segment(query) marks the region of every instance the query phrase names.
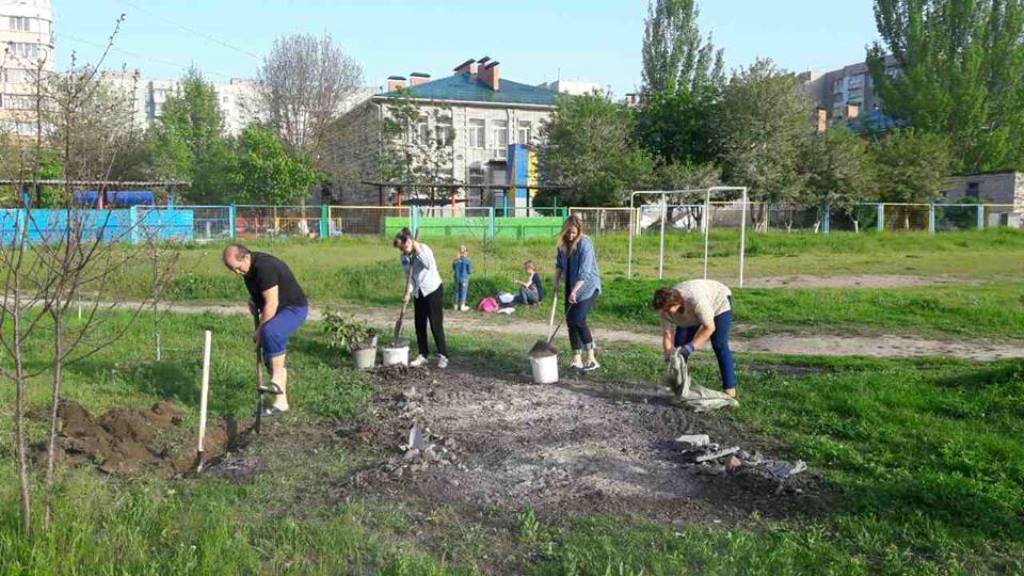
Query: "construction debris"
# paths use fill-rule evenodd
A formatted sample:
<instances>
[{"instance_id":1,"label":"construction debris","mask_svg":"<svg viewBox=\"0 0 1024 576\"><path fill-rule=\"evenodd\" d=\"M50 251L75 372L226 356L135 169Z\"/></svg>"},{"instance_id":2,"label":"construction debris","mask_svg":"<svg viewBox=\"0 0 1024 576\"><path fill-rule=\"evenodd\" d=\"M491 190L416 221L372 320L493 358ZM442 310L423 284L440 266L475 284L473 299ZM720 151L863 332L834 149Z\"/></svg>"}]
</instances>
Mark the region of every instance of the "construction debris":
<instances>
[{"instance_id":1,"label":"construction debris","mask_svg":"<svg viewBox=\"0 0 1024 576\"><path fill-rule=\"evenodd\" d=\"M738 447L722 448L719 444L711 442L707 435L696 434L680 436L675 441L684 446L681 454L685 462L693 466L699 466L701 472L713 475L732 474L739 473L745 470L750 470L768 479L779 483L776 492L781 492L786 481L808 469L804 461L792 463L786 461L766 459L759 452L750 453Z\"/></svg>"}]
</instances>

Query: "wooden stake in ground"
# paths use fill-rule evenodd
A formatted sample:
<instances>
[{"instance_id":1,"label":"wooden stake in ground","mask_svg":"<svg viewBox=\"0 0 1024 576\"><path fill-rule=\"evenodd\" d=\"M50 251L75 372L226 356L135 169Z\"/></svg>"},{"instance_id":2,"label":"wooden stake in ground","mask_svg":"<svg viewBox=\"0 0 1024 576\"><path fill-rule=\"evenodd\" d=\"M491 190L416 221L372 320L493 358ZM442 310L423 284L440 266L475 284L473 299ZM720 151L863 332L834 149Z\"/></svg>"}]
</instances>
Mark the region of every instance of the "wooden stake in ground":
<instances>
[{"instance_id":1,"label":"wooden stake in ground","mask_svg":"<svg viewBox=\"0 0 1024 576\"><path fill-rule=\"evenodd\" d=\"M204 332L204 346L201 389L199 421L196 472L202 471L204 454L204 441L206 428L209 384L212 341L212 333L209 329Z\"/></svg>"}]
</instances>

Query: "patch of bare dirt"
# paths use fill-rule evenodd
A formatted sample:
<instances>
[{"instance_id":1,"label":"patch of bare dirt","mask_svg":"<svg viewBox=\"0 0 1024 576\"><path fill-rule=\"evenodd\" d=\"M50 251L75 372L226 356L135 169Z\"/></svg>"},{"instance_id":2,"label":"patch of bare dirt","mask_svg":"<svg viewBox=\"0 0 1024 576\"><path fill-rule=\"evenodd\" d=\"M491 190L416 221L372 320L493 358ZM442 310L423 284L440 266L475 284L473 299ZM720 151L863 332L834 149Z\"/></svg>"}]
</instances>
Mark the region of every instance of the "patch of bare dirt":
<instances>
[{"instance_id":1,"label":"patch of bare dirt","mask_svg":"<svg viewBox=\"0 0 1024 576\"><path fill-rule=\"evenodd\" d=\"M113 409L99 416L94 416L79 403L64 400L60 405L61 431L59 437L59 447L65 460L73 464L91 465L108 474L129 475L144 471L172 474L188 473L195 465L197 456L195 436L181 427L184 412L168 402L160 402L148 409ZM224 452L237 436L237 427L232 422L220 421L207 429L204 445L206 458L212 458Z\"/></svg>"},{"instance_id":2,"label":"patch of bare dirt","mask_svg":"<svg viewBox=\"0 0 1024 576\"><path fill-rule=\"evenodd\" d=\"M892 288L915 287L956 284L965 284L963 280L948 277L936 276L886 275L846 275L826 276L804 275L789 275L773 277L750 278L745 281L745 286L749 288Z\"/></svg>"},{"instance_id":3,"label":"patch of bare dirt","mask_svg":"<svg viewBox=\"0 0 1024 576\"><path fill-rule=\"evenodd\" d=\"M447 371L392 369L374 375L378 393L371 409L368 440L388 458L382 465L358 473L352 482L362 490L402 500L410 497L455 505L518 511L528 506L545 514L624 514L667 523L708 524L740 522L755 511L766 517L786 517L793 513L804 497L801 493L817 485L811 476L795 481L779 494L779 484L739 467L694 466L674 439L685 433L709 433L715 442L727 447L742 439L729 437L733 430L674 406L668 393L659 389L581 380L549 386L532 385L523 374L487 375L454 363Z\"/></svg>"}]
</instances>

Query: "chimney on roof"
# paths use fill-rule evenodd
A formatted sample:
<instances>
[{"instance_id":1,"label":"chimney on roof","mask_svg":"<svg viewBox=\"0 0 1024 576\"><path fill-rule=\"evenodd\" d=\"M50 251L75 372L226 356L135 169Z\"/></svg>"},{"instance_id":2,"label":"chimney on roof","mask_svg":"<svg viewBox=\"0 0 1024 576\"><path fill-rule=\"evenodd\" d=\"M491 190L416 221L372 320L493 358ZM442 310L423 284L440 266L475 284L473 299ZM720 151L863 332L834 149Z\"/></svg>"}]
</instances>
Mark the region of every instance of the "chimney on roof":
<instances>
[{"instance_id":1,"label":"chimney on roof","mask_svg":"<svg viewBox=\"0 0 1024 576\"><path fill-rule=\"evenodd\" d=\"M477 71L476 61L473 59L469 59L456 67L453 71L457 74L475 74Z\"/></svg>"},{"instance_id":2,"label":"chimney on roof","mask_svg":"<svg viewBox=\"0 0 1024 576\"><path fill-rule=\"evenodd\" d=\"M491 61L479 70L479 77L482 82L489 87L492 91L496 92L500 91L500 85L499 62L495 61Z\"/></svg>"},{"instance_id":3,"label":"chimney on roof","mask_svg":"<svg viewBox=\"0 0 1024 576\"><path fill-rule=\"evenodd\" d=\"M402 76L389 76L387 80L387 91L390 92L406 88L406 78Z\"/></svg>"},{"instance_id":4,"label":"chimney on roof","mask_svg":"<svg viewBox=\"0 0 1024 576\"><path fill-rule=\"evenodd\" d=\"M429 82L431 78L430 74L422 73L418 72L414 72L409 76L410 86L412 87Z\"/></svg>"},{"instance_id":5,"label":"chimney on roof","mask_svg":"<svg viewBox=\"0 0 1024 576\"><path fill-rule=\"evenodd\" d=\"M828 120L827 110L820 107L816 109L816 130L818 134L822 134L826 132L828 128L827 120Z\"/></svg>"},{"instance_id":6,"label":"chimney on roof","mask_svg":"<svg viewBox=\"0 0 1024 576\"><path fill-rule=\"evenodd\" d=\"M476 61L478 62L477 63L478 71L482 72L483 68L492 60L489 56L486 56Z\"/></svg>"}]
</instances>

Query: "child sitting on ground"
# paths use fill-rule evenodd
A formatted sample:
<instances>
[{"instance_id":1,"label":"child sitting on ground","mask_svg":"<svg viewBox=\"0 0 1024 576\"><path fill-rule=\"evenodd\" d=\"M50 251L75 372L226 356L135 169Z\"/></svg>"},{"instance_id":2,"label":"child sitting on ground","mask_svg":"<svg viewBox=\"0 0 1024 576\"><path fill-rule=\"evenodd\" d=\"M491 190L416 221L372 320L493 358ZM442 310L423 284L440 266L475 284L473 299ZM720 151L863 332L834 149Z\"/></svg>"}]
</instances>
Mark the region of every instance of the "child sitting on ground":
<instances>
[{"instance_id":1,"label":"child sitting on ground","mask_svg":"<svg viewBox=\"0 0 1024 576\"><path fill-rule=\"evenodd\" d=\"M472 273L472 266L471 261L468 257L468 251L465 245L459 246L459 255L453 262L454 290L454 310L459 311L468 311L469 309L466 303L468 295L468 285L470 276Z\"/></svg>"},{"instance_id":2,"label":"child sitting on ground","mask_svg":"<svg viewBox=\"0 0 1024 576\"><path fill-rule=\"evenodd\" d=\"M526 281L515 281L519 288L519 293L514 302L532 306L538 304L543 298L543 286L539 275L533 262L529 260L524 263L524 270L527 275Z\"/></svg>"}]
</instances>

